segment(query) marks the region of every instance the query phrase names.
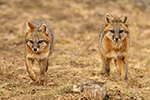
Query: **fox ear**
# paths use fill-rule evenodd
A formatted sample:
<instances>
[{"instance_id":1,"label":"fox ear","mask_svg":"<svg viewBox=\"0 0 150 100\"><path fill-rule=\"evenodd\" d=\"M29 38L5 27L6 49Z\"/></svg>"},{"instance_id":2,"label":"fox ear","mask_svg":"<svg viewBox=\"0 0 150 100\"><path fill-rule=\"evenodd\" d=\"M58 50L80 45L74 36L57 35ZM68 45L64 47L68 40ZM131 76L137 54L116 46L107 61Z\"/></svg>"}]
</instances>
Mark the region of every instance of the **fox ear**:
<instances>
[{"instance_id":1,"label":"fox ear","mask_svg":"<svg viewBox=\"0 0 150 100\"><path fill-rule=\"evenodd\" d=\"M119 19L120 22L127 24L127 14L125 14L121 15L121 17Z\"/></svg>"},{"instance_id":2,"label":"fox ear","mask_svg":"<svg viewBox=\"0 0 150 100\"><path fill-rule=\"evenodd\" d=\"M35 28L31 23L27 22L26 23L27 31L32 30Z\"/></svg>"},{"instance_id":3,"label":"fox ear","mask_svg":"<svg viewBox=\"0 0 150 100\"><path fill-rule=\"evenodd\" d=\"M106 12L105 19L105 24L107 25L109 23L113 22L115 20L113 16L111 14L107 13Z\"/></svg>"},{"instance_id":4,"label":"fox ear","mask_svg":"<svg viewBox=\"0 0 150 100\"><path fill-rule=\"evenodd\" d=\"M48 34L48 29L46 24L42 24L39 28L39 32L40 31L43 33Z\"/></svg>"}]
</instances>

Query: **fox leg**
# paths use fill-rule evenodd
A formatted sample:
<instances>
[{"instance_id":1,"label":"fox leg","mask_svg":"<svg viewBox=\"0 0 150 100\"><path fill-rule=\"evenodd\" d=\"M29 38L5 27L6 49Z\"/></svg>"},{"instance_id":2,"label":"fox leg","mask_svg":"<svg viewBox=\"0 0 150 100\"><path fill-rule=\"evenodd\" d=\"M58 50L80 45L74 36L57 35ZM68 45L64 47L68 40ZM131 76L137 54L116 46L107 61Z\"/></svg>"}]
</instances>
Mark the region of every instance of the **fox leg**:
<instances>
[{"instance_id":1,"label":"fox leg","mask_svg":"<svg viewBox=\"0 0 150 100\"><path fill-rule=\"evenodd\" d=\"M48 69L48 59L47 57L47 62L45 68L44 67L46 73Z\"/></svg>"},{"instance_id":2,"label":"fox leg","mask_svg":"<svg viewBox=\"0 0 150 100\"><path fill-rule=\"evenodd\" d=\"M34 61L33 59L27 58L26 57L25 64L26 62L26 67L30 77L34 82L35 80L36 82L37 78L32 68Z\"/></svg>"},{"instance_id":3,"label":"fox leg","mask_svg":"<svg viewBox=\"0 0 150 100\"><path fill-rule=\"evenodd\" d=\"M48 58L47 58L40 60L39 64L40 62L40 70L39 74L40 76L39 83L41 84L45 84L44 79L45 81L45 72L47 71L48 65Z\"/></svg>"},{"instance_id":4,"label":"fox leg","mask_svg":"<svg viewBox=\"0 0 150 100\"><path fill-rule=\"evenodd\" d=\"M127 88L128 86L128 78L127 74L128 68L127 70L128 66L128 58L126 57L119 57L118 60L119 66L119 70L121 74L121 78L122 80L126 85Z\"/></svg>"},{"instance_id":5,"label":"fox leg","mask_svg":"<svg viewBox=\"0 0 150 100\"><path fill-rule=\"evenodd\" d=\"M110 64L111 58L107 58L103 56L102 57L103 64L101 74L104 75L109 76L110 74Z\"/></svg>"}]
</instances>

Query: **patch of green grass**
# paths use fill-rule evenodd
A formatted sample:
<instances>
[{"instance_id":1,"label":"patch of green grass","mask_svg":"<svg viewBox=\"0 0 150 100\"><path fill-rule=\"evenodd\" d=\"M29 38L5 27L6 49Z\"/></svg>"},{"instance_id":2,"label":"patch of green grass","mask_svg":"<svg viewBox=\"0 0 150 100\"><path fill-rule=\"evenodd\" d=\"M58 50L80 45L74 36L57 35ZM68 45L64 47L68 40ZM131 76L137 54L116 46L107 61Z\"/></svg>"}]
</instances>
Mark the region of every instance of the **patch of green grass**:
<instances>
[{"instance_id":1,"label":"patch of green grass","mask_svg":"<svg viewBox=\"0 0 150 100\"><path fill-rule=\"evenodd\" d=\"M64 86L64 87L60 89L60 93L62 94L70 92L71 88L68 84L67 86Z\"/></svg>"},{"instance_id":2,"label":"patch of green grass","mask_svg":"<svg viewBox=\"0 0 150 100\"><path fill-rule=\"evenodd\" d=\"M6 85L8 86L12 86L12 84L10 83L8 84Z\"/></svg>"},{"instance_id":3,"label":"patch of green grass","mask_svg":"<svg viewBox=\"0 0 150 100\"><path fill-rule=\"evenodd\" d=\"M146 63L147 67L148 66L150 65L150 60L148 59Z\"/></svg>"},{"instance_id":4,"label":"patch of green grass","mask_svg":"<svg viewBox=\"0 0 150 100\"><path fill-rule=\"evenodd\" d=\"M126 97L130 97L133 93L133 92L127 89L124 89L123 92L124 95L125 93Z\"/></svg>"},{"instance_id":5,"label":"patch of green grass","mask_svg":"<svg viewBox=\"0 0 150 100\"><path fill-rule=\"evenodd\" d=\"M4 96L4 92L2 91L0 91L0 96Z\"/></svg>"},{"instance_id":6,"label":"patch of green grass","mask_svg":"<svg viewBox=\"0 0 150 100\"><path fill-rule=\"evenodd\" d=\"M94 67L98 67L102 64L100 63L99 62L94 60L93 64L94 62L93 66L94 64Z\"/></svg>"},{"instance_id":7,"label":"patch of green grass","mask_svg":"<svg viewBox=\"0 0 150 100\"><path fill-rule=\"evenodd\" d=\"M3 75L3 71L0 70L0 75Z\"/></svg>"},{"instance_id":8,"label":"patch of green grass","mask_svg":"<svg viewBox=\"0 0 150 100\"><path fill-rule=\"evenodd\" d=\"M10 87L17 87L21 85L21 83L15 83L11 84L13 83L8 83L7 86Z\"/></svg>"}]
</instances>

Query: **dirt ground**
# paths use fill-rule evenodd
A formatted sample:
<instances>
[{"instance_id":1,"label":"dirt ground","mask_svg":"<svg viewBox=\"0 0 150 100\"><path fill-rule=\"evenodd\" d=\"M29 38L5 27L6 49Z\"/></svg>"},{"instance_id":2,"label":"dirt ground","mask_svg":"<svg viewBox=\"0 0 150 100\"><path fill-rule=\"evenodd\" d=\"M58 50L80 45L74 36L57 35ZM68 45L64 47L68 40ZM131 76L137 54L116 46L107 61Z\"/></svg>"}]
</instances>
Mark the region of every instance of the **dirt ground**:
<instances>
[{"instance_id":1,"label":"dirt ground","mask_svg":"<svg viewBox=\"0 0 150 100\"><path fill-rule=\"evenodd\" d=\"M107 83L107 90L108 94L107 99L112 100L110 99L127 100L133 99L142 100L150 100L150 38L150 20L149 22L150 14L150 4L149 0L80 0L11 0L0 0L0 99L3 100L88 100L88 95L84 95L80 93L71 93L71 87L81 81L87 80L91 80L103 82ZM98 50L97 43L97 39L101 25L104 23L104 18L106 13L110 13L116 16L120 16L122 14L127 13L129 22L130 34L130 50L129 65L128 70L129 84L129 88L122 87L122 82L119 80L120 76L116 68L112 62L110 78L104 78L99 74L101 70L102 66L102 62ZM31 22L36 19L42 19L48 22L54 30L55 34L55 47L53 53L50 57L49 62L49 68L46 77L48 84L44 85L39 85L35 83L30 79L26 69L24 56L25 52L25 39L26 29L25 22ZM33 69L38 70L38 67Z\"/></svg>"}]
</instances>

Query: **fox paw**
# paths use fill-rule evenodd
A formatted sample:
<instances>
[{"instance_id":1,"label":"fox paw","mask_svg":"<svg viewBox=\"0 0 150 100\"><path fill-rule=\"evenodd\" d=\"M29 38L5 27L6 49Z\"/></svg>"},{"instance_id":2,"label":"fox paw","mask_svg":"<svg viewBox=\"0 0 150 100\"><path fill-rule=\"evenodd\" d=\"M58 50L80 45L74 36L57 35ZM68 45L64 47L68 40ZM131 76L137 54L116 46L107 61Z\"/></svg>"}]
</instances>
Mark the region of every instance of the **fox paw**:
<instances>
[{"instance_id":1,"label":"fox paw","mask_svg":"<svg viewBox=\"0 0 150 100\"><path fill-rule=\"evenodd\" d=\"M110 75L111 74L104 72L102 72L99 74L105 77L109 77Z\"/></svg>"},{"instance_id":2,"label":"fox paw","mask_svg":"<svg viewBox=\"0 0 150 100\"><path fill-rule=\"evenodd\" d=\"M38 83L41 85L46 85L46 82L44 80L40 80Z\"/></svg>"},{"instance_id":3,"label":"fox paw","mask_svg":"<svg viewBox=\"0 0 150 100\"><path fill-rule=\"evenodd\" d=\"M41 85L45 85L47 83L43 80L38 80L35 82Z\"/></svg>"}]
</instances>

